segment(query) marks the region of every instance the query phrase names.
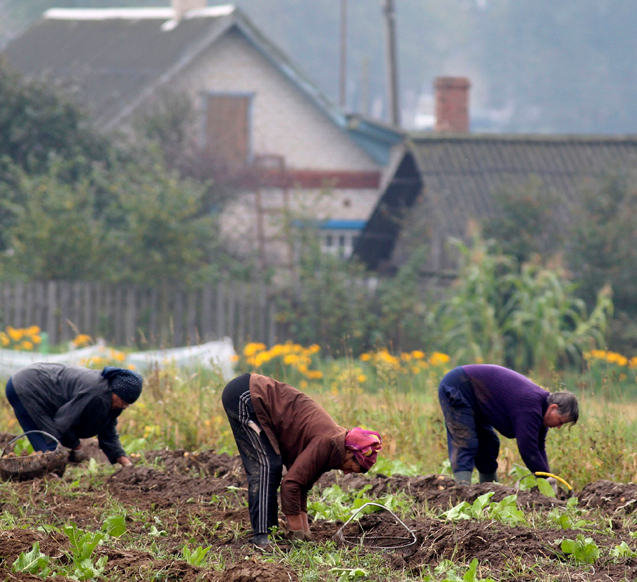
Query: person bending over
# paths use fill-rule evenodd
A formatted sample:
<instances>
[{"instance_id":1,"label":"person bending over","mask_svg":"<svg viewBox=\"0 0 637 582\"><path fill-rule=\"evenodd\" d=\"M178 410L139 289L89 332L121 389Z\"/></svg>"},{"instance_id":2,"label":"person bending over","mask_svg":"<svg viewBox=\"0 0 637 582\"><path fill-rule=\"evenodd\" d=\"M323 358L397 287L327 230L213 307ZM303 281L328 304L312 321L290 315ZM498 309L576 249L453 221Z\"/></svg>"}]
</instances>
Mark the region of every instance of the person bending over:
<instances>
[{"instance_id":1,"label":"person bending over","mask_svg":"<svg viewBox=\"0 0 637 582\"><path fill-rule=\"evenodd\" d=\"M40 430L49 433L55 437L66 447L71 449L70 462L80 462L86 458L80 439L97 436L100 447L111 463L131 464L120 442L116 427L118 418L122 411L139 398L142 390L143 379L139 374L130 370L106 366L102 371L77 366L54 363L35 363L19 369L7 382L5 392L23 431ZM55 450L56 443L41 434L34 433L27 435L35 451Z\"/></svg>"},{"instance_id":2,"label":"person bending over","mask_svg":"<svg viewBox=\"0 0 637 582\"><path fill-rule=\"evenodd\" d=\"M223 391L222 402L230 423L248 479L248 501L252 532L251 543L264 548L269 544L268 536L272 527L278 525L277 489L281 485L281 505L288 522L290 539L312 541L307 514L307 496L310 489L323 473L337 468L346 473L365 473L373 466L382 447L381 436L376 432L356 428L348 430L338 425L318 403L290 385L262 375L246 373L230 381ZM282 481L282 466L288 469Z\"/></svg>"},{"instance_id":3,"label":"person bending over","mask_svg":"<svg viewBox=\"0 0 637 582\"><path fill-rule=\"evenodd\" d=\"M443 377L439 386L439 399L446 424L449 456L455 481L461 484L470 484L474 467L478 469L480 482L497 481L497 460L500 442L495 430L509 438L515 438L523 461L531 472L550 472L545 446L548 428L558 428L567 423L575 424L579 416L578 402L574 394L567 392L550 393L515 371L496 365L467 365L455 368ZM555 480L551 478L552 486L556 488Z\"/></svg>"}]
</instances>

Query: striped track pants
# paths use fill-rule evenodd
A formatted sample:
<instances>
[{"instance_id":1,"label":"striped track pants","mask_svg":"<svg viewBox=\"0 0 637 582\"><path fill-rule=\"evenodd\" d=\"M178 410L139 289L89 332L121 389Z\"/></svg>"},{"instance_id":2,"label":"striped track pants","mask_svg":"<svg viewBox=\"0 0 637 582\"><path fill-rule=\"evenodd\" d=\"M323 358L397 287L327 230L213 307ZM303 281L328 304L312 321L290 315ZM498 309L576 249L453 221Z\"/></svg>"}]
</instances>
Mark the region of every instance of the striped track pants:
<instances>
[{"instance_id":1,"label":"striped track pants","mask_svg":"<svg viewBox=\"0 0 637 582\"><path fill-rule=\"evenodd\" d=\"M248 479L248 499L250 518L254 535L268 533L272 526L278 525L278 509L277 492L282 476L282 459L274 450L267 437L260 427L251 401L249 389L249 374L244 374L229 382L222 393L222 400Z\"/></svg>"}]
</instances>

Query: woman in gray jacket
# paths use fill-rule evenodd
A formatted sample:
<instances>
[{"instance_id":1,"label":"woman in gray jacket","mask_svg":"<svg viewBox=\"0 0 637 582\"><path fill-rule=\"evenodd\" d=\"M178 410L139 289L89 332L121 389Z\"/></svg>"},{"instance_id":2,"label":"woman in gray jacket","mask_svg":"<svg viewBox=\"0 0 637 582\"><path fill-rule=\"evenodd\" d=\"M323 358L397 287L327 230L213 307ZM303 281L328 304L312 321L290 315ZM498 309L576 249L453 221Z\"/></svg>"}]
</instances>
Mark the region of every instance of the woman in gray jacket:
<instances>
[{"instance_id":1,"label":"woman in gray jacket","mask_svg":"<svg viewBox=\"0 0 637 582\"><path fill-rule=\"evenodd\" d=\"M120 442L116 427L118 418L122 411L137 400L141 394L143 379L138 373L130 370L106 366L102 371L55 363L34 363L18 370L7 382L6 395L24 432L40 429L54 436L66 447L71 449L70 462L79 462L85 459L80 439L97 436L101 448L111 463L119 462L122 466L131 464ZM35 451L53 450L56 445L41 434L36 433L27 435Z\"/></svg>"}]
</instances>

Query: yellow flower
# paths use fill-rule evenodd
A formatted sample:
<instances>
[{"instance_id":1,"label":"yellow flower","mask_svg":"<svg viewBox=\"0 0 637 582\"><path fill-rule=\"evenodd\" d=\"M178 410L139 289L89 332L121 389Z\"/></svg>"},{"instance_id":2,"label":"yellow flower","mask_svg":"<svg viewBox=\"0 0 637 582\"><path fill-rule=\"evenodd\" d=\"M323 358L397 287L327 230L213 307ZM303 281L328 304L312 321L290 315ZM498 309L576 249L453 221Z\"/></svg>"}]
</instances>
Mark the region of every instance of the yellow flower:
<instances>
[{"instance_id":1,"label":"yellow flower","mask_svg":"<svg viewBox=\"0 0 637 582\"><path fill-rule=\"evenodd\" d=\"M413 356L409 353L401 353L400 357L401 359L402 360L406 362L411 361L412 357Z\"/></svg>"},{"instance_id":2,"label":"yellow flower","mask_svg":"<svg viewBox=\"0 0 637 582\"><path fill-rule=\"evenodd\" d=\"M40 335L34 335L31 337L31 341L35 344L40 344L42 340Z\"/></svg>"},{"instance_id":3,"label":"yellow flower","mask_svg":"<svg viewBox=\"0 0 637 582\"><path fill-rule=\"evenodd\" d=\"M363 383L367 381L367 377L363 374L359 374L361 375L358 375L357 379L359 383Z\"/></svg>"},{"instance_id":4,"label":"yellow flower","mask_svg":"<svg viewBox=\"0 0 637 582\"><path fill-rule=\"evenodd\" d=\"M27 335L35 335L40 333L42 331L41 330L38 326L34 325L32 326L31 326L25 330L24 330Z\"/></svg>"},{"instance_id":5,"label":"yellow flower","mask_svg":"<svg viewBox=\"0 0 637 582\"><path fill-rule=\"evenodd\" d=\"M422 351L418 350L414 350L413 352L412 350L411 356L415 359L424 359L425 355L426 354Z\"/></svg>"},{"instance_id":6,"label":"yellow flower","mask_svg":"<svg viewBox=\"0 0 637 582\"><path fill-rule=\"evenodd\" d=\"M6 327L6 332L11 339L15 342L17 342L21 340L23 336L23 332L10 326Z\"/></svg>"},{"instance_id":7,"label":"yellow flower","mask_svg":"<svg viewBox=\"0 0 637 582\"><path fill-rule=\"evenodd\" d=\"M319 345L317 344L312 344L308 349L310 353L318 353L321 349Z\"/></svg>"},{"instance_id":8,"label":"yellow flower","mask_svg":"<svg viewBox=\"0 0 637 582\"><path fill-rule=\"evenodd\" d=\"M411 369L411 370L414 375L419 373L421 370L422 369L417 366L413 366Z\"/></svg>"},{"instance_id":9,"label":"yellow flower","mask_svg":"<svg viewBox=\"0 0 637 582\"><path fill-rule=\"evenodd\" d=\"M111 349L110 351L109 349L110 358L115 360L117 362L122 362L125 360L126 356L125 354L116 350Z\"/></svg>"},{"instance_id":10,"label":"yellow flower","mask_svg":"<svg viewBox=\"0 0 637 582\"><path fill-rule=\"evenodd\" d=\"M258 352L265 350L266 348L265 344L261 343L256 343L248 343L244 348L244 352L243 352L246 357L249 357L254 355Z\"/></svg>"},{"instance_id":11,"label":"yellow flower","mask_svg":"<svg viewBox=\"0 0 637 582\"><path fill-rule=\"evenodd\" d=\"M445 363L449 362L450 358L448 355L440 352L434 352L429 359L429 361L432 365L436 365Z\"/></svg>"},{"instance_id":12,"label":"yellow flower","mask_svg":"<svg viewBox=\"0 0 637 582\"><path fill-rule=\"evenodd\" d=\"M9 345L10 341L9 337L3 332L0 332L0 344L1 342L2 346L6 346Z\"/></svg>"},{"instance_id":13,"label":"yellow flower","mask_svg":"<svg viewBox=\"0 0 637 582\"><path fill-rule=\"evenodd\" d=\"M360 355L360 360L363 361L367 361L371 360L372 356L368 353L364 353Z\"/></svg>"},{"instance_id":14,"label":"yellow flower","mask_svg":"<svg viewBox=\"0 0 637 582\"><path fill-rule=\"evenodd\" d=\"M32 342L26 340L21 343L21 347L26 350L30 350L34 347Z\"/></svg>"},{"instance_id":15,"label":"yellow flower","mask_svg":"<svg viewBox=\"0 0 637 582\"><path fill-rule=\"evenodd\" d=\"M85 334L78 334L72 342L75 347L83 347L89 344L92 340L92 339L89 335Z\"/></svg>"},{"instance_id":16,"label":"yellow flower","mask_svg":"<svg viewBox=\"0 0 637 582\"><path fill-rule=\"evenodd\" d=\"M301 380L299 383L299 388L304 389L306 389L307 388L309 384L308 384L307 380Z\"/></svg>"},{"instance_id":17,"label":"yellow flower","mask_svg":"<svg viewBox=\"0 0 637 582\"><path fill-rule=\"evenodd\" d=\"M238 355L234 354L230 357L230 359L232 362L236 362L240 359Z\"/></svg>"},{"instance_id":18,"label":"yellow flower","mask_svg":"<svg viewBox=\"0 0 637 582\"><path fill-rule=\"evenodd\" d=\"M289 355L285 355L283 359L283 363L286 365L292 365L298 362L298 356L293 354L287 354Z\"/></svg>"},{"instance_id":19,"label":"yellow flower","mask_svg":"<svg viewBox=\"0 0 637 582\"><path fill-rule=\"evenodd\" d=\"M309 371L308 371L306 375L307 375L308 379L315 380L321 379L323 378L323 374L321 371L317 370L311 370Z\"/></svg>"}]
</instances>

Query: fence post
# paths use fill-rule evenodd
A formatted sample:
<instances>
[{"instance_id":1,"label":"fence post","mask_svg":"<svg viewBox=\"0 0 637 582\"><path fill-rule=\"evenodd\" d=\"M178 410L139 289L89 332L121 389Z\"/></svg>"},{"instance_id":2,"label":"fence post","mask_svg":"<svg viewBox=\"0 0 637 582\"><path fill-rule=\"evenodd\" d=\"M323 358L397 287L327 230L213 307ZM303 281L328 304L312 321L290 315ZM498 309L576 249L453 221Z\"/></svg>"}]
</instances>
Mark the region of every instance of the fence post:
<instances>
[{"instance_id":1,"label":"fence post","mask_svg":"<svg viewBox=\"0 0 637 582\"><path fill-rule=\"evenodd\" d=\"M206 342L210 340L214 335L214 330L212 316L213 291L211 285L206 285L202 290L201 297L201 326L200 331L203 341Z\"/></svg>"},{"instance_id":2,"label":"fence post","mask_svg":"<svg viewBox=\"0 0 637 582\"><path fill-rule=\"evenodd\" d=\"M225 317L225 286L223 282L220 282L217 287L217 338L221 339L226 336Z\"/></svg>"},{"instance_id":3,"label":"fence post","mask_svg":"<svg viewBox=\"0 0 637 582\"><path fill-rule=\"evenodd\" d=\"M124 325L125 335L125 345L129 346L135 344L136 316L136 288L129 286L126 292L126 312Z\"/></svg>"},{"instance_id":4,"label":"fence post","mask_svg":"<svg viewBox=\"0 0 637 582\"><path fill-rule=\"evenodd\" d=\"M48 335L50 345L55 345L59 340L59 335L57 325L58 314L57 299L57 286L55 281L49 281L47 285L47 307L46 331Z\"/></svg>"}]
</instances>

